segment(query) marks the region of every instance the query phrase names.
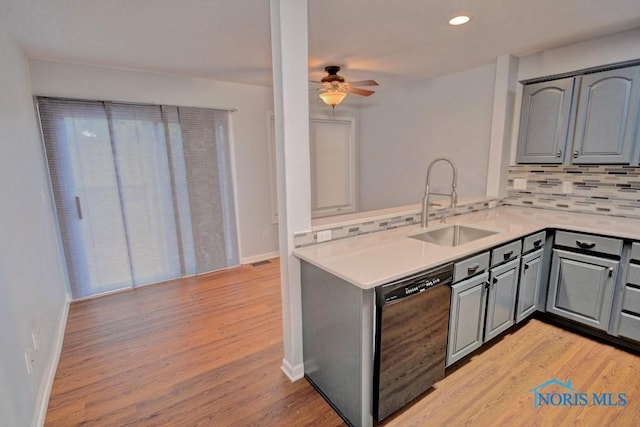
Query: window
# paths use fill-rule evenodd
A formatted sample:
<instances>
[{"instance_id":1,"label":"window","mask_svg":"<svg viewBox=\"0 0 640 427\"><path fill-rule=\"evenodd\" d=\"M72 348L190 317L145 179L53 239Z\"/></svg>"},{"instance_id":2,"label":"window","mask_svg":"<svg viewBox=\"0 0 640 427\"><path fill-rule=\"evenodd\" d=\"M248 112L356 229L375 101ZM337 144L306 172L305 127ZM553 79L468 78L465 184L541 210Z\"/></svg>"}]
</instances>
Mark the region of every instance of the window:
<instances>
[{"instance_id":1,"label":"window","mask_svg":"<svg viewBox=\"0 0 640 427\"><path fill-rule=\"evenodd\" d=\"M229 112L209 109L46 98L38 98L38 107L62 240L74 299L211 271L238 264L237 244L229 163L227 130Z\"/></svg>"}]
</instances>

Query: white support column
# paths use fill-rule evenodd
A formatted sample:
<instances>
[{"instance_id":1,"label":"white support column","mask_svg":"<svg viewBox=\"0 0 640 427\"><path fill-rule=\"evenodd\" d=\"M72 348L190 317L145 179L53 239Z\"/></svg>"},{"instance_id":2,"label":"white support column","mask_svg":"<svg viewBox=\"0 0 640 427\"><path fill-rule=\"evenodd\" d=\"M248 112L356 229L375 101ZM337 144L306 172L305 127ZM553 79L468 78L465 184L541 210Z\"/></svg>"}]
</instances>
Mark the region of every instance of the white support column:
<instances>
[{"instance_id":1,"label":"white support column","mask_svg":"<svg viewBox=\"0 0 640 427\"><path fill-rule=\"evenodd\" d=\"M511 129L513 121L514 106L519 58L511 55L503 55L497 59L493 106L493 110L488 168L486 190L487 196L496 197L502 197L506 195L506 176L510 160L511 140Z\"/></svg>"},{"instance_id":2,"label":"white support column","mask_svg":"<svg viewBox=\"0 0 640 427\"><path fill-rule=\"evenodd\" d=\"M303 377L302 329L300 261L291 254L294 248L293 237L294 232L307 231L311 229L309 132L307 0L271 0L271 27L273 74L278 202L279 239L283 316L284 356L282 369L292 382Z\"/></svg>"}]
</instances>

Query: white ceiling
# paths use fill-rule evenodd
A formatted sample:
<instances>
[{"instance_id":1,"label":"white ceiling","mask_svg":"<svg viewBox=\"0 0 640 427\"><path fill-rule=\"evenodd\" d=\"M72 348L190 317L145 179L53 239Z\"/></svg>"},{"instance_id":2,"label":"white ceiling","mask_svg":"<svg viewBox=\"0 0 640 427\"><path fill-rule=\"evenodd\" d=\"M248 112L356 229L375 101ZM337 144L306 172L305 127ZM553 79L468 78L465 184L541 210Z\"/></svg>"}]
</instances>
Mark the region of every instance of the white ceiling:
<instances>
[{"instance_id":1,"label":"white ceiling","mask_svg":"<svg viewBox=\"0 0 640 427\"><path fill-rule=\"evenodd\" d=\"M310 78L316 80L324 74L323 67L330 64L343 65L343 73L349 80L374 79L388 87L395 86L492 63L500 55L511 53L519 56L603 35L640 27L640 0L309 0L309 52ZM28 57L204 77L225 81L267 86L271 86L269 0L0 0L0 24L9 30ZM449 27L446 20L459 13L470 14L474 19L463 27Z\"/></svg>"}]
</instances>

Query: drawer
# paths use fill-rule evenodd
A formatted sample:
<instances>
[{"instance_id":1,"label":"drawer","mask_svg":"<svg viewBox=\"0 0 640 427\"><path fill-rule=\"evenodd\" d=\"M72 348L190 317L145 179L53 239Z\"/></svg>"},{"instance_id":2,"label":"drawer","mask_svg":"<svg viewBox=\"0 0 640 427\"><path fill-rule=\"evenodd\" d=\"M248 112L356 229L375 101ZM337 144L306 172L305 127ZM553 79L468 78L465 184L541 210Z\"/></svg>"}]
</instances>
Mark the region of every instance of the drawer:
<instances>
[{"instance_id":1,"label":"drawer","mask_svg":"<svg viewBox=\"0 0 640 427\"><path fill-rule=\"evenodd\" d=\"M485 252L480 254L456 263L454 265L454 274L453 283L458 282L486 270L489 265L489 252Z\"/></svg>"},{"instance_id":2,"label":"drawer","mask_svg":"<svg viewBox=\"0 0 640 427\"><path fill-rule=\"evenodd\" d=\"M640 342L640 317L632 315L626 313L622 313L621 315L619 328L618 332L619 336L629 338Z\"/></svg>"},{"instance_id":3,"label":"drawer","mask_svg":"<svg viewBox=\"0 0 640 427\"><path fill-rule=\"evenodd\" d=\"M640 265L633 264L629 264L626 283L635 285L640 286Z\"/></svg>"},{"instance_id":4,"label":"drawer","mask_svg":"<svg viewBox=\"0 0 640 427\"><path fill-rule=\"evenodd\" d=\"M494 266L515 258L521 254L522 243L519 239L518 241L513 242L494 249L491 252L491 266Z\"/></svg>"},{"instance_id":5,"label":"drawer","mask_svg":"<svg viewBox=\"0 0 640 427\"><path fill-rule=\"evenodd\" d=\"M631 257L629 257L633 260L640 261L640 243L633 243L631 249Z\"/></svg>"},{"instance_id":6,"label":"drawer","mask_svg":"<svg viewBox=\"0 0 640 427\"><path fill-rule=\"evenodd\" d=\"M627 286L625 288L623 303L623 310L629 311L640 315L640 289Z\"/></svg>"},{"instance_id":7,"label":"drawer","mask_svg":"<svg viewBox=\"0 0 640 427\"><path fill-rule=\"evenodd\" d=\"M555 238L555 245L565 246L566 247L620 256L622 249L622 240L614 238L597 236L587 234L561 231L557 231Z\"/></svg>"},{"instance_id":8,"label":"drawer","mask_svg":"<svg viewBox=\"0 0 640 427\"><path fill-rule=\"evenodd\" d=\"M545 242L546 234L545 230L528 236L523 239L523 243L522 254L527 253L543 246Z\"/></svg>"}]
</instances>

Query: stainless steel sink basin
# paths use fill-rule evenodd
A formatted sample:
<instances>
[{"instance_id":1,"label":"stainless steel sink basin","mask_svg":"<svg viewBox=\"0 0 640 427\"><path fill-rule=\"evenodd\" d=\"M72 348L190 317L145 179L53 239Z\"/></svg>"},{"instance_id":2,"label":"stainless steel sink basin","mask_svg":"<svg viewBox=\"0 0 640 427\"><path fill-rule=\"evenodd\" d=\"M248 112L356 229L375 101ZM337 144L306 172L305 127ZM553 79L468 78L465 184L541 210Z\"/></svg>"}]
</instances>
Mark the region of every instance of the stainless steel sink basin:
<instances>
[{"instance_id":1,"label":"stainless steel sink basin","mask_svg":"<svg viewBox=\"0 0 640 427\"><path fill-rule=\"evenodd\" d=\"M408 236L421 241L438 245L452 247L461 245L475 241L498 233L498 231L484 229L463 225L452 225L428 231L419 234Z\"/></svg>"}]
</instances>

